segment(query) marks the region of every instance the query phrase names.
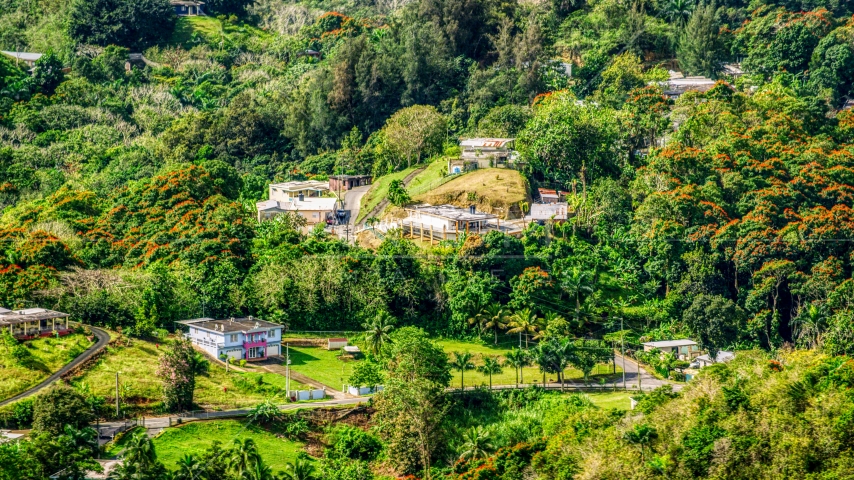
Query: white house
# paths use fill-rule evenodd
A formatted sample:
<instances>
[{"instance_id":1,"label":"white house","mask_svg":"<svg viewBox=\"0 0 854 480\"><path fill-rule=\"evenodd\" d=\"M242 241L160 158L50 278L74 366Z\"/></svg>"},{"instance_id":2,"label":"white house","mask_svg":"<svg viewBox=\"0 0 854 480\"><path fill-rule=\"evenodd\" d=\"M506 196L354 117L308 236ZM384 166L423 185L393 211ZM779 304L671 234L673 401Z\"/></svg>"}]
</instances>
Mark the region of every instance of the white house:
<instances>
[{"instance_id":1,"label":"white house","mask_svg":"<svg viewBox=\"0 0 854 480\"><path fill-rule=\"evenodd\" d=\"M561 221L565 221L570 217L569 206L565 201L560 203L553 203L541 204L537 203L530 205L530 210L529 214L526 218L527 221L546 221L550 220Z\"/></svg>"},{"instance_id":2,"label":"white house","mask_svg":"<svg viewBox=\"0 0 854 480\"><path fill-rule=\"evenodd\" d=\"M259 221L270 219L285 212L293 212L305 218L308 225L313 225L319 223L328 223L334 219L334 213L337 207L338 198L321 196L330 191L328 183L324 182L311 180L312 181L298 181L274 184L269 185L269 199L256 203Z\"/></svg>"},{"instance_id":3,"label":"white house","mask_svg":"<svg viewBox=\"0 0 854 480\"><path fill-rule=\"evenodd\" d=\"M268 357L281 355L282 325L257 319L251 317L245 318L236 318L217 320L210 318L201 318L177 322L188 327L185 338L189 339L192 343L216 358L223 354L233 359L238 360L244 359L248 361L263 360Z\"/></svg>"},{"instance_id":4,"label":"white house","mask_svg":"<svg viewBox=\"0 0 854 480\"><path fill-rule=\"evenodd\" d=\"M475 207L471 206L467 209L459 208L452 205L433 206L429 205L406 207L407 216L401 223L403 231L415 235L416 230L422 237L427 236L431 238L448 239L456 239L458 234L467 233L481 233L497 227L493 225L489 225L489 221L499 218L495 215L476 211Z\"/></svg>"},{"instance_id":5,"label":"white house","mask_svg":"<svg viewBox=\"0 0 854 480\"><path fill-rule=\"evenodd\" d=\"M690 360L698 356L700 352L698 345L695 341L688 339L681 339L679 340L672 340L648 342L643 343L644 351L649 351L656 349L664 353L676 353L680 359L686 360Z\"/></svg>"},{"instance_id":6,"label":"white house","mask_svg":"<svg viewBox=\"0 0 854 480\"><path fill-rule=\"evenodd\" d=\"M476 168L511 167L518 159L518 155L514 149L515 139L511 138L471 138L460 141L461 154L460 158L451 158L448 162L448 174L457 174Z\"/></svg>"}]
</instances>

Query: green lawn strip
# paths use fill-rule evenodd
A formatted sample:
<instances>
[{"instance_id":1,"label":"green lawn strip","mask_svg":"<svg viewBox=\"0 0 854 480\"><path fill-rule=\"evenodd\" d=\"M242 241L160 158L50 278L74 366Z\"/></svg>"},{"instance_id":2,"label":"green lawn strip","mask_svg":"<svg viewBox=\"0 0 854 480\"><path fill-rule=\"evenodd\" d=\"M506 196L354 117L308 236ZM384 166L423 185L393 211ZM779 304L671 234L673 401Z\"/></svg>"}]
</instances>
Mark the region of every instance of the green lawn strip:
<instances>
[{"instance_id":1,"label":"green lawn strip","mask_svg":"<svg viewBox=\"0 0 854 480\"><path fill-rule=\"evenodd\" d=\"M467 341L441 339L436 341L449 355L453 352L468 352L474 354L473 365L478 366L483 365L483 355L490 355L499 356L499 360L503 361L505 354L511 351L515 343L500 339L498 346L488 343L466 342ZM512 367L504 367L502 373L492 375L492 385L511 385L516 383L516 373ZM464 374L465 386L476 386L489 385L489 376L474 370L468 370ZM530 366L522 369L522 379L523 383L542 382L543 375L537 366ZM591 374L591 382L594 384L598 383L600 377L606 377L613 374L615 368L610 364L600 364ZM565 379L570 380L581 380L583 376L582 372L569 367L565 372ZM460 387L461 375L460 371L453 371L453 378L451 382L451 387ZM557 381L555 375L546 375L546 381ZM615 373L621 373L623 369L618 365Z\"/></svg>"},{"instance_id":2,"label":"green lawn strip","mask_svg":"<svg viewBox=\"0 0 854 480\"><path fill-rule=\"evenodd\" d=\"M134 435L139 432L145 431L145 427L134 427L118 435L116 439L105 445L104 455L107 457L115 457L121 453Z\"/></svg>"},{"instance_id":3,"label":"green lawn strip","mask_svg":"<svg viewBox=\"0 0 854 480\"><path fill-rule=\"evenodd\" d=\"M630 396L637 394L624 391L618 391L616 392L608 392L598 393L590 392L586 393L592 402L597 406L603 409L608 409L631 410L631 405Z\"/></svg>"},{"instance_id":4,"label":"green lawn strip","mask_svg":"<svg viewBox=\"0 0 854 480\"><path fill-rule=\"evenodd\" d=\"M258 28L249 25L224 22L216 18L207 16L187 16L178 18L173 34L168 41L168 45L173 46L181 45L187 48L192 48L196 41L194 33L210 45L220 46L220 42L225 36L225 42L222 46L227 47L232 43L245 43L253 38L262 41L270 40L271 35Z\"/></svg>"},{"instance_id":5,"label":"green lawn strip","mask_svg":"<svg viewBox=\"0 0 854 480\"><path fill-rule=\"evenodd\" d=\"M329 351L324 348L300 347L290 347L291 368L296 372L303 374L336 390L340 390L351 374L354 364L360 360L343 361L336 357L342 353L338 350Z\"/></svg>"},{"instance_id":6,"label":"green lawn strip","mask_svg":"<svg viewBox=\"0 0 854 480\"><path fill-rule=\"evenodd\" d=\"M447 159L439 158L434 160L421 172L412 179L407 186L408 193L413 197L429 191L451 180L456 177L444 175L444 171L447 167Z\"/></svg>"},{"instance_id":7,"label":"green lawn strip","mask_svg":"<svg viewBox=\"0 0 854 480\"><path fill-rule=\"evenodd\" d=\"M84 335L74 334L59 338L49 337L39 338L23 343L33 357L23 365L18 364L8 351L0 350L0 400L14 396L36 385L70 362L93 344Z\"/></svg>"},{"instance_id":8,"label":"green lawn strip","mask_svg":"<svg viewBox=\"0 0 854 480\"><path fill-rule=\"evenodd\" d=\"M417 166L408 168L404 170L392 173L381 177L375 180L371 188L361 199L360 206L359 217L355 220L359 222L365 218L387 195L390 183L394 180L403 180L409 174L418 168Z\"/></svg>"},{"instance_id":9,"label":"green lawn strip","mask_svg":"<svg viewBox=\"0 0 854 480\"><path fill-rule=\"evenodd\" d=\"M162 399L161 381L156 375L160 356L167 347L161 344L133 338L128 347L123 339L108 347L105 355L81 377L74 380L75 385L86 383L93 393L111 399L115 398L115 373L119 371L120 394L124 403L143 409L150 408ZM242 373L232 370L227 374L223 365L211 362L208 374L197 376L194 400L198 406L208 409L232 409L253 406L275 395L284 398L285 377L264 371ZM300 383L292 380L291 389L308 388ZM262 383L258 383L258 377L262 377Z\"/></svg>"},{"instance_id":10,"label":"green lawn strip","mask_svg":"<svg viewBox=\"0 0 854 480\"><path fill-rule=\"evenodd\" d=\"M185 454L201 455L215 440L221 442L224 448L230 448L235 439L242 439L250 438L254 441L263 460L276 473L284 469L286 464L296 459L298 454L304 448L302 443L283 439L255 424L247 424L245 419L226 419L222 420L202 421L191 422L180 426L165 429L153 440L159 460L171 470L177 469L176 463Z\"/></svg>"}]
</instances>

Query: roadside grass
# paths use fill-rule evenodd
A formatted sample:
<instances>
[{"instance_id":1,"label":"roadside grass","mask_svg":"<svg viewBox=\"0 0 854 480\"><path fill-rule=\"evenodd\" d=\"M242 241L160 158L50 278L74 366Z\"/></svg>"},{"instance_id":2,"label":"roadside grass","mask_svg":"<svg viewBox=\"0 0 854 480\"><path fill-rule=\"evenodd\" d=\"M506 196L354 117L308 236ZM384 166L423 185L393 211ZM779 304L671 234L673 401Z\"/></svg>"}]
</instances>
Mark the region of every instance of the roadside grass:
<instances>
[{"instance_id":1,"label":"roadside grass","mask_svg":"<svg viewBox=\"0 0 854 480\"><path fill-rule=\"evenodd\" d=\"M355 363L362 360L353 360L345 361L338 358L342 351L338 350L329 351L324 348L308 347L290 347L291 367L295 372L305 375L336 390L340 390L351 374Z\"/></svg>"},{"instance_id":2,"label":"roadside grass","mask_svg":"<svg viewBox=\"0 0 854 480\"><path fill-rule=\"evenodd\" d=\"M105 445L104 455L108 458L117 456L124 450L134 435L140 432L146 431L144 427L138 426L121 433L116 439Z\"/></svg>"},{"instance_id":3,"label":"roadside grass","mask_svg":"<svg viewBox=\"0 0 854 480\"><path fill-rule=\"evenodd\" d=\"M59 338L45 337L23 342L32 356L24 365L18 364L9 351L0 350L0 395L0 401L23 392L39 383L83 353L83 352L93 344L84 335L74 334Z\"/></svg>"},{"instance_id":4,"label":"roadside grass","mask_svg":"<svg viewBox=\"0 0 854 480\"><path fill-rule=\"evenodd\" d=\"M355 221L358 223L365 219L370 212L387 196L390 183L394 180L402 180L412 172L416 170L420 166L415 166L380 177L375 180L370 190L361 198L359 216Z\"/></svg>"},{"instance_id":5,"label":"roadside grass","mask_svg":"<svg viewBox=\"0 0 854 480\"><path fill-rule=\"evenodd\" d=\"M595 405L603 409L615 409L627 411L631 409L631 404L630 397L637 394L636 393L621 391L615 392L606 392L598 393L590 392L586 394Z\"/></svg>"},{"instance_id":6,"label":"roadside grass","mask_svg":"<svg viewBox=\"0 0 854 480\"><path fill-rule=\"evenodd\" d=\"M470 342L458 340L440 339L435 341L450 355L454 352L468 352L473 354L473 364L477 367L483 365L483 356L498 356L500 361L504 361L507 354L517 345L516 341L509 342L499 337L499 346L488 343ZM502 373L492 375L492 385L512 385L516 383L516 376L515 369L511 367L503 367ZM465 387L489 385L489 376L481 373L476 370L467 370L464 375ZM521 383L542 383L543 375L537 366L531 366L522 368ZM591 374L590 381L594 385L598 383L600 378L606 378L614 374L614 368L610 363L597 365ZM569 368L564 371L566 380L580 381L583 377L582 372L576 369ZM461 372L452 370L453 378L450 385L453 388L459 388L461 381ZM555 375L550 374L545 377L548 382L553 382L557 380ZM617 365L616 373L622 373L622 369Z\"/></svg>"},{"instance_id":7,"label":"roadside grass","mask_svg":"<svg viewBox=\"0 0 854 480\"><path fill-rule=\"evenodd\" d=\"M518 202L523 201L530 201L527 181L519 172L511 169L495 168L479 169L457 177L426 192L411 196L416 201L429 203L435 205L450 204L462 207L475 203L480 211L497 214L503 218L507 218L507 214L512 208L518 216Z\"/></svg>"},{"instance_id":8,"label":"roadside grass","mask_svg":"<svg viewBox=\"0 0 854 480\"><path fill-rule=\"evenodd\" d=\"M179 426L165 429L152 440L159 459L169 470L176 470L178 460L186 454L200 455L216 441L221 442L223 448L230 448L235 439L252 439L265 463L276 473L284 469L287 463L295 460L304 447L302 443L282 439L257 425L234 419L192 422Z\"/></svg>"},{"instance_id":9,"label":"roadside grass","mask_svg":"<svg viewBox=\"0 0 854 480\"><path fill-rule=\"evenodd\" d=\"M131 339L128 346L125 338L107 347L107 352L83 375L73 380L74 385L86 384L93 394L103 396L110 402L115 402L115 373L119 372L119 389L122 403L141 410L155 410L161 399L161 381L156 375L160 356L169 346L139 339ZM208 374L196 376L195 402L199 407L207 409L229 409L253 406L275 395L284 398L285 377L264 371L259 368L248 366L252 371L243 373L232 370L227 374L224 366L211 362ZM292 381L292 389L308 388L298 382Z\"/></svg>"}]
</instances>

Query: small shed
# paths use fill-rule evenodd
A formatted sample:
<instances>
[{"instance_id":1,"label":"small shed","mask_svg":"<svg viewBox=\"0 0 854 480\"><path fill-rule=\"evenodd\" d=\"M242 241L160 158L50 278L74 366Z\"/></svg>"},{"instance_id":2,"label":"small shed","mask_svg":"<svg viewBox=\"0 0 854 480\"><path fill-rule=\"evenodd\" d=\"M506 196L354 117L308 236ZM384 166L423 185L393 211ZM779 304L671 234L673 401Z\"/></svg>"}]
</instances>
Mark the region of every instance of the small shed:
<instances>
[{"instance_id":1,"label":"small shed","mask_svg":"<svg viewBox=\"0 0 854 480\"><path fill-rule=\"evenodd\" d=\"M708 354L698 356L693 362L697 364L698 368L702 368L711 365L715 363L725 363L730 361L735 358L735 353L728 351L719 351L715 358L715 361L713 362Z\"/></svg>"},{"instance_id":2,"label":"small shed","mask_svg":"<svg viewBox=\"0 0 854 480\"><path fill-rule=\"evenodd\" d=\"M344 348L348 345L348 338L329 338L327 348L329 350L336 350Z\"/></svg>"},{"instance_id":3,"label":"small shed","mask_svg":"<svg viewBox=\"0 0 854 480\"><path fill-rule=\"evenodd\" d=\"M21 63L26 64L29 68L33 68L35 66L35 62L41 58L44 55L40 53L23 52L7 51L2 51L1 53L6 56L10 58L15 60L16 64L20 64Z\"/></svg>"},{"instance_id":4,"label":"small shed","mask_svg":"<svg viewBox=\"0 0 854 480\"><path fill-rule=\"evenodd\" d=\"M346 191L356 187L371 185L372 176L368 175L334 175L329 177L329 189L333 191Z\"/></svg>"},{"instance_id":5,"label":"small shed","mask_svg":"<svg viewBox=\"0 0 854 480\"><path fill-rule=\"evenodd\" d=\"M177 16L195 16L204 15L203 8L204 2L188 0L169 0Z\"/></svg>"}]
</instances>

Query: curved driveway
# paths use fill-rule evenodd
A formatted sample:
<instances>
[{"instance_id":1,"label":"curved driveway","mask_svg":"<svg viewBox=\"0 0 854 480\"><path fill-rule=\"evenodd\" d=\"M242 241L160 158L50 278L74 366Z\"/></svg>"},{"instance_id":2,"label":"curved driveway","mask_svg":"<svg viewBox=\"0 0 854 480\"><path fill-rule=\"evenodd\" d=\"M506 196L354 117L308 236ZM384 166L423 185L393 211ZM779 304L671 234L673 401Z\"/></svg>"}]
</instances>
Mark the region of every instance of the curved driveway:
<instances>
[{"instance_id":1,"label":"curved driveway","mask_svg":"<svg viewBox=\"0 0 854 480\"><path fill-rule=\"evenodd\" d=\"M5 400L0 401L0 407L4 406L27 397L43 389L62 377L62 376L90 358L105 348L110 340L109 334L105 331L95 327L89 326L89 328L97 338L97 342L81 354L40 383L24 392Z\"/></svg>"}]
</instances>

